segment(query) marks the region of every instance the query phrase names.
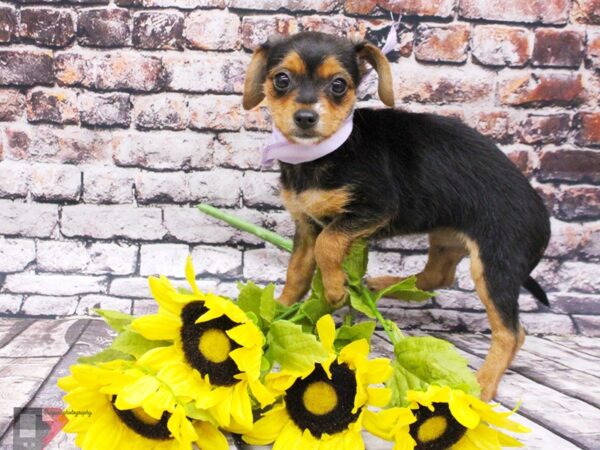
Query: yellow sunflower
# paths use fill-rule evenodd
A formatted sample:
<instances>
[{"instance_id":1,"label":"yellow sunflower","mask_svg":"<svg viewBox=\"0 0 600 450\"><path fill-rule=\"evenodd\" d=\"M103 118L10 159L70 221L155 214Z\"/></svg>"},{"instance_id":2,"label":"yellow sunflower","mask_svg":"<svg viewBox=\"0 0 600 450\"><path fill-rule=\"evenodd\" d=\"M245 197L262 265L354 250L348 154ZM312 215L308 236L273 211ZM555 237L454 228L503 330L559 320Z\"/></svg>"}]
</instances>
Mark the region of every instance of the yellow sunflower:
<instances>
[{"instance_id":1,"label":"yellow sunflower","mask_svg":"<svg viewBox=\"0 0 600 450\"><path fill-rule=\"evenodd\" d=\"M395 408L385 411L388 420L380 420L373 426L373 434L386 439L395 441L394 450L436 450L441 449L464 450L500 450L505 447L523 447L522 443L497 428L520 433L531 431L526 427L507 418L513 412L494 412L494 407L469 394L446 386L442 387L430 385L426 391L408 391L407 398L415 418L414 422L409 424L402 420L394 423L395 410L406 410L406 408Z\"/></svg>"},{"instance_id":2,"label":"yellow sunflower","mask_svg":"<svg viewBox=\"0 0 600 450\"><path fill-rule=\"evenodd\" d=\"M58 386L66 392L64 399L68 406L65 414L69 420L63 431L77 434L75 441L78 446L84 450L150 449L155 450L187 450L192 448L192 443L196 443L201 450L225 450L229 448L226 438L218 429L208 422L199 421L191 422L186 416L185 408L160 379L159 375L154 375L136 364L126 361L117 360L97 366L83 364L71 366L71 374L58 380Z\"/></svg>"},{"instance_id":3,"label":"yellow sunflower","mask_svg":"<svg viewBox=\"0 0 600 450\"><path fill-rule=\"evenodd\" d=\"M327 361L313 366L312 370L304 374L295 374L283 371L268 376L267 383L272 388L282 392L283 398L256 423L252 431L245 433L243 438L248 444L263 445L274 443L273 450L293 449L298 450L364 450L364 444L361 434L362 429L373 422L368 406L384 407L389 401L391 393L389 389L370 385L384 383L391 375L392 371L389 360L383 358L368 360L369 344L364 338L346 345L337 355L334 349L335 327L332 317L328 315L321 318L317 324L317 331L322 344L329 354Z\"/></svg>"},{"instance_id":4,"label":"yellow sunflower","mask_svg":"<svg viewBox=\"0 0 600 450\"><path fill-rule=\"evenodd\" d=\"M144 355L146 363L155 370L163 368L169 384L178 397L193 399L197 408L208 411L220 426L232 431L244 431L252 428L253 422L251 393L263 407L274 402L275 398L260 381L261 365L265 338L260 330L237 305L228 299L211 294L205 294L199 291L195 282L191 258L187 258L186 275L192 289L191 294L176 290L166 278L150 278L151 290L159 305L158 313L136 319L132 323L131 327L149 340L173 339L173 346L157 348Z\"/></svg>"}]
</instances>

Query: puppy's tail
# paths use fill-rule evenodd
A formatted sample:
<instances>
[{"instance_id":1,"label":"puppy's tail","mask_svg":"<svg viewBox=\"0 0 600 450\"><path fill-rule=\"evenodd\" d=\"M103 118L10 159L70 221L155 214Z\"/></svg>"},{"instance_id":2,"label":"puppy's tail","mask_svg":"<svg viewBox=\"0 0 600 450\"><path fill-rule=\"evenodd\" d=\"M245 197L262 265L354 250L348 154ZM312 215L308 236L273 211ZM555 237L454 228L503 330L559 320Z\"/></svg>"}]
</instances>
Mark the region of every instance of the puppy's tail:
<instances>
[{"instance_id":1,"label":"puppy's tail","mask_svg":"<svg viewBox=\"0 0 600 450\"><path fill-rule=\"evenodd\" d=\"M543 304L548 307L550 306L548 298L545 292L541 286L530 276L524 281L523 287L529 291L537 300Z\"/></svg>"}]
</instances>

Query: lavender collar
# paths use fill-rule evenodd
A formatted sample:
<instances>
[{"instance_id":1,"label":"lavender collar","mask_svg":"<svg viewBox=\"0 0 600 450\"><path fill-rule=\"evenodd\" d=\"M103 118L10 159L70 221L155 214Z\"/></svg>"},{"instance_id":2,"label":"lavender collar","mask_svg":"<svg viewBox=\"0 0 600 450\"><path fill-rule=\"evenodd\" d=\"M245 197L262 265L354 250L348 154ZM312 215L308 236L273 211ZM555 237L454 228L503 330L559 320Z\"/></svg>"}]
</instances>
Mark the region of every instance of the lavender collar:
<instances>
[{"instance_id":1,"label":"lavender collar","mask_svg":"<svg viewBox=\"0 0 600 450\"><path fill-rule=\"evenodd\" d=\"M291 164L299 164L316 160L325 156L333 152L342 146L346 141L352 132L353 128L353 112L343 123L339 129L331 136L317 144L299 144L288 141L278 128L274 124L271 137L271 141L263 150L261 163L263 167L270 167L275 160ZM397 43L397 36L396 31L401 18L397 22L393 22L381 52L386 54L393 50Z\"/></svg>"},{"instance_id":2,"label":"lavender collar","mask_svg":"<svg viewBox=\"0 0 600 450\"><path fill-rule=\"evenodd\" d=\"M275 160L291 164L298 164L316 160L325 156L336 150L344 144L352 132L353 128L353 114L350 115L333 135L317 144L301 144L289 142L281 132L274 125L271 137L271 143L264 147L263 151L261 164L265 167L271 166Z\"/></svg>"}]
</instances>

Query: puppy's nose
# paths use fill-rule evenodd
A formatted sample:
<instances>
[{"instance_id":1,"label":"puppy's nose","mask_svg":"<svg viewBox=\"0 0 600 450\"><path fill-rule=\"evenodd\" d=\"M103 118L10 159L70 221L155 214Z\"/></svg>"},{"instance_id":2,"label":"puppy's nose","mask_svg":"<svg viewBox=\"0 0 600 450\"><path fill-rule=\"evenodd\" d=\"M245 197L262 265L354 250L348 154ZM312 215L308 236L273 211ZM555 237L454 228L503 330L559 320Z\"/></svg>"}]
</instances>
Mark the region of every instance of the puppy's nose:
<instances>
[{"instance_id":1,"label":"puppy's nose","mask_svg":"<svg viewBox=\"0 0 600 450\"><path fill-rule=\"evenodd\" d=\"M304 129L308 129L314 127L317 123L319 119L319 115L315 111L308 109L302 109L297 111L294 115L294 121L296 125L300 128Z\"/></svg>"}]
</instances>

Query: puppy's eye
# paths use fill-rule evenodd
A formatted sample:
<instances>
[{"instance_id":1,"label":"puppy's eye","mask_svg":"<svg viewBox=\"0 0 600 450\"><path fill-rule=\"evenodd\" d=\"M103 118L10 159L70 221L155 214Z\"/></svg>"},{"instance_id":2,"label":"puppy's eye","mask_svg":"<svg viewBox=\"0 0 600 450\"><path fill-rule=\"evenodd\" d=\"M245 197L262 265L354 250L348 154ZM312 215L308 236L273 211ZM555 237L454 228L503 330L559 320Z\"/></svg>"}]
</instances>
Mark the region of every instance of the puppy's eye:
<instances>
[{"instance_id":1,"label":"puppy's eye","mask_svg":"<svg viewBox=\"0 0 600 450\"><path fill-rule=\"evenodd\" d=\"M289 76L285 73L283 72L279 72L281 73L276 74L273 80L273 84L276 90L280 91L281 92L286 91L290 86L290 80Z\"/></svg>"},{"instance_id":2,"label":"puppy's eye","mask_svg":"<svg viewBox=\"0 0 600 450\"><path fill-rule=\"evenodd\" d=\"M346 91L348 87L346 80L342 78L336 78L332 81L331 86L331 90L334 95L339 96L343 95Z\"/></svg>"}]
</instances>

